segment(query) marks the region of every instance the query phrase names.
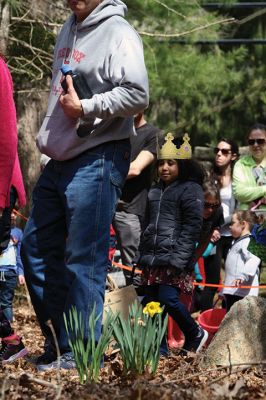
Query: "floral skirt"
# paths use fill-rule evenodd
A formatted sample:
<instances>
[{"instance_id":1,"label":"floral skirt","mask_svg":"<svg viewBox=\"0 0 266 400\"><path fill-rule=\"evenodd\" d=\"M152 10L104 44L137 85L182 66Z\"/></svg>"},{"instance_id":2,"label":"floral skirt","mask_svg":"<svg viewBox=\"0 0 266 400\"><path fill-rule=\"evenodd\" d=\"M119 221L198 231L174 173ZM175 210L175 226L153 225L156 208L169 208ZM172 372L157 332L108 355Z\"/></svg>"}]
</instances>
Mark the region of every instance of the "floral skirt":
<instances>
[{"instance_id":1,"label":"floral skirt","mask_svg":"<svg viewBox=\"0 0 266 400\"><path fill-rule=\"evenodd\" d=\"M178 288L184 293L190 295L193 293L193 279L192 275L186 272L180 272L182 273L177 272L176 268L170 266L168 267L144 267L142 272L141 279L141 285L154 285L161 284L173 286Z\"/></svg>"}]
</instances>

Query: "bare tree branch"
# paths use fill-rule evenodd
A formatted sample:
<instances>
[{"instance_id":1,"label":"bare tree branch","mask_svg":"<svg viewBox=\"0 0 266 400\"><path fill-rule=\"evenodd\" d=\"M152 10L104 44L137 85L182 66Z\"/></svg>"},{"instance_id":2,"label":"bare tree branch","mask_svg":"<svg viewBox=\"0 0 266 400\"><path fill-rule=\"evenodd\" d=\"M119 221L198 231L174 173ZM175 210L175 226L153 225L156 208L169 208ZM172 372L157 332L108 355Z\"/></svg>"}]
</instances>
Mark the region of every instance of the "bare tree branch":
<instances>
[{"instance_id":1,"label":"bare tree branch","mask_svg":"<svg viewBox=\"0 0 266 400\"><path fill-rule=\"evenodd\" d=\"M14 38L13 36L8 39L12 41L18 43L26 48L30 49L34 54L36 51L41 54L45 56L52 61L52 55L46 51L39 48L37 48L33 46L22 40Z\"/></svg>"},{"instance_id":2,"label":"bare tree branch","mask_svg":"<svg viewBox=\"0 0 266 400\"><path fill-rule=\"evenodd\" d=\"M14 21L15 23L19 22L23 22L27 24L31 23L35 24L39 24L45 26L54 27L58 28L62 27L63 24L48 21L44 21L40 19L30 19L18 17L11 17L11 21Z\"/></svg>"},{"instance_id":3,"label":"bare tree branch","mask_svg":"<svg viewBox=\"0 0 266 400\"><path fill-rule=\"evenodd\" d=\"M165 34L161 33L151 33L143 31L139 31L139 35L140 34L144 36L156 37L169 38L179 37L188 35L197 31L200 31L208 28L215 25L221 24L236 23L237 20L234 18L228 18L222 20L216 21L197 27L190 30L178 33Z\"/></svg>"}]
</instances>

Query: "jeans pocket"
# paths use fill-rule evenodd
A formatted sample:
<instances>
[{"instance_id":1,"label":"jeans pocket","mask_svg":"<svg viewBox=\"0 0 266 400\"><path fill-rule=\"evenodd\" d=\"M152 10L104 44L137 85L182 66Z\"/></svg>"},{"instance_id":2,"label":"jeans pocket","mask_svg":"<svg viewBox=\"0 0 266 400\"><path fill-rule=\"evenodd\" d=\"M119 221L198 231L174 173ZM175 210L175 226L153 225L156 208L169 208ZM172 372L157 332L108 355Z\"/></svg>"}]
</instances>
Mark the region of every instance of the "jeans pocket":
<instances>
[{"instance_id":1,"label":"jeans pocket","mask_svg":"<svg viewBox=\"0 0 266 400\"><path fill-rule=\"evenodd\" d=\"M112 184L116 186L121 189L124 183L129 169L130 161L130 144L129 140L126 140L122 141L118 141L115 145L115 147L112 161L112 165L110 173L110 177Z\"/></svg>"}]
</instances>

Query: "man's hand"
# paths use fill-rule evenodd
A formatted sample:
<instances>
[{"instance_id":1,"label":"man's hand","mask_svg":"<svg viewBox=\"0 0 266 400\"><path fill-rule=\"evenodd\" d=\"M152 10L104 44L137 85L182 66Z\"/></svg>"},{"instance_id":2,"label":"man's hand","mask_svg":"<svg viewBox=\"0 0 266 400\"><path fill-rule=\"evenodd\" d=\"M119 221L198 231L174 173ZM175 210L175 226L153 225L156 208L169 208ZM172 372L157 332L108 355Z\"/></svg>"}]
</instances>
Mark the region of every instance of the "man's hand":
<instances>
[{"instance_id":1,"label":"man's hand","mask_svg":"<svg viewBox=\"0 0 266 400\"><path fill-rule=\"evenodd\" d=\"M19 283L20 285L24 285L25 283L25 279L24 275L19 275L18 277Z\"/></svg>"},{"instance_id":2,"label":"man's hand","mask_svg":"<svg viewBox=\"0 0 266 400\"><path fill-rule=\"evenodd\" d=\"M70 118L77 119L83 116L83 111L81 103L75 90L73 84L72 76L68 75L64 78L66 79L67 87L67 92L66 94L62 94L59 99L62 107L66 115L70 117Z\"/></svg>"},{"instance_id":3,"label":"man's hand","mask_svg":"<svg viewBox=\"0 0 266 400\"><path fill-rule=\"evenodd\" d=\"M155 157L154 154L147 150L142 150L138 155L135 160L130 163L130 166L126 180L127 179L131 179L136 177L140 175L143 170L154 161Z\"/></svg>"}]
</instances>

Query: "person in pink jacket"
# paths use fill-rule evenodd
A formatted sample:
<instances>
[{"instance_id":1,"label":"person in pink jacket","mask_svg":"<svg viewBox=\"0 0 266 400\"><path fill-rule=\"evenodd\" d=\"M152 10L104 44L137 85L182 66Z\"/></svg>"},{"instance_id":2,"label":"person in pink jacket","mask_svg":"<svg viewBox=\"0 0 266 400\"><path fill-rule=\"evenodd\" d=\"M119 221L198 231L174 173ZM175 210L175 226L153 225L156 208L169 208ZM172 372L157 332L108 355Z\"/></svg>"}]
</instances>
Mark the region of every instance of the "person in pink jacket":
<instances>
[{"instance_id":1,"label":"person in pink jacket","mask_svg":"<svg viewBox=\"0 0 266 400\"><path fill-rule=\"evenodd\" d=\"M13 83L11 75L3 56L0 53L0 255L5 251L10 241L11 221L11 216L12 210L17 202L21 208L26 204L26 196L19 162L17 149L18 141L16 117L16 111L13 96ZM0 304L0 337L2 340L2 346L0 350L0 361L3 365L9 363L27 354L27 351L23 344L21 339L13 330L7 316L5 314L5 304Z\"/></svg>"},{"instance_id":2,"label":"person in pink jacket","mask_svg":"<svg viewBox=\"0 0 266 400\"><path fill-rule=\"evenodd\" d=\"M19 206L22 207L26 204L26 196L19 162L17 148L18 140L16 120L16 111L13 96L13 83L11 75L3 57L0 56L0 254L8 245L10 235L11 215L12 210L17 200Z\"/></svg>"}]
</instances>

